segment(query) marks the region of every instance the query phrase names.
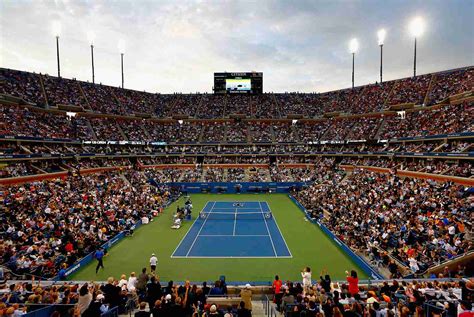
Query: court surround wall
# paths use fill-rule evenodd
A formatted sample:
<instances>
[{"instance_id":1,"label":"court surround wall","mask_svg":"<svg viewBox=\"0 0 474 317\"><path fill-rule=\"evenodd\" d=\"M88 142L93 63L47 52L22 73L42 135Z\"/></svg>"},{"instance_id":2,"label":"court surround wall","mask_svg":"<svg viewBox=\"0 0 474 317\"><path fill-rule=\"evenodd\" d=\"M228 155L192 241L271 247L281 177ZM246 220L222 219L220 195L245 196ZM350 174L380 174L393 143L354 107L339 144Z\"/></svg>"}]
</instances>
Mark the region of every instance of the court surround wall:
<instances>
[{"instance_id":1,"label":"court surround wall","mask_svg":"<svg viewBox=\"0 0 474 317\"><path fill-rule=\"evenodd\" d=\"M297 201L292 195L288 195L291 200L296 204L301 211L305 213L306 218L313 223L319 226L324 233L337 244L342 251L350 257L352 261L353 261L369 276L376 280L383 279L385 278L362 258L356 254L342 241L338 238L324 225L318 221L311 218L307 212L306 208Z\"/></svg>"}]
</instances>

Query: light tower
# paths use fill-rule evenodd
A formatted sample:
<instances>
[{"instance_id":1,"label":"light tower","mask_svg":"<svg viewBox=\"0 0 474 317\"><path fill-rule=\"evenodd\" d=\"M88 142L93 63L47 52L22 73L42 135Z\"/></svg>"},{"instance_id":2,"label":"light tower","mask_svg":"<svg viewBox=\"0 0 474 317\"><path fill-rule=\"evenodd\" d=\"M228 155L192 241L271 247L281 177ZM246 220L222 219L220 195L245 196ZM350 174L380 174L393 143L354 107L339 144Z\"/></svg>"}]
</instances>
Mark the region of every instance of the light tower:
<instances>
[{"instance_id":1,"label":"light tower","mask_svg":"<svg viewBox=\"0 0 474 317\"><path fill-rule=\"evenodd\" d=\"M383 49L384 41L386 34L386 33L385 29L380 29L377 34L378 38L378 44L380 47L380 83L382 83L383 79Z\"/></svg>"},{"instance_id":2,"label":"light tower","mask_svg":"<svg viewBox=\"0 0 474 317\"><path fill-rule=\"evenodd\" d=\"M411 21L410 26L410 31L414 38L414 69L413 76L416 77L416 69L417 49L417 38L421 36L424 32L425 26L423 19L420 17L416 17Z\"/></svg>"},{"instance_id":3,"label":"light tower","mask_svg":"<svg viewBox=\"0 0 474 317\"><path fill-rule=\"evenodd\" d=\"M53 35L55 36L56 40L56 46L57 64L57 69L58 77L61 77L60 72L60 60L59 43L59 39L61 31L61 25L59 21L53 21L52 26Z\"/></svg>"},{"instance_id":4,"label":"light tower","mask_svg":"<svg viewBox=\"0 0 474 317\"><path fill-rule=\"evenodd\" d=\"M123 60L125 48L125 44L124 40L120 39L118 43L118 46L121 57L121 76L122 90L124 87L124 75Z\"/></svg>"},{"instance_id":5,"label":"light tower","mask_svg":"<svg viewBox=\"0 0 474 317\"><path fill-rule=\"evenodd\" d=\"M90 44L91 54L91 58L92 76L92 83L95 83L95 76L94 57L94 47L95 33L91 31L90 30L87 34L88 41Z\"/></svg>"},{"instance_id":6,"label":"light tower","mask_svg":"<svg viewBox=\"0 0 474 317\"><path fill-rule=\"evenodd\" d=\"M359 47L358 40L355 38L354 38L350 41L349 45L350 53L352 53L352 88L354 88L354 80L355 62L355 54L357 51Z\"/></svg>"}]
</instances>

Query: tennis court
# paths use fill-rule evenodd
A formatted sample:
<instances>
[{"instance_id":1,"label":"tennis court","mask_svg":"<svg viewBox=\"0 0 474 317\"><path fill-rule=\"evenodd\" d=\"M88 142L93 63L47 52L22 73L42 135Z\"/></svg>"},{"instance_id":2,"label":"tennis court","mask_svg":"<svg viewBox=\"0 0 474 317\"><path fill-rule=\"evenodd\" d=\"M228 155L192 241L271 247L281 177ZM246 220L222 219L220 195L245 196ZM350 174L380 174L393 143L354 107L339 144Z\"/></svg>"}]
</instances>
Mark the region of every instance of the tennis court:
<instances>
[{"instance_id":1,"label":"tennis court","mask_svg":"<svg viewBox=\"0 0 474 317\"><path fill-rule=\"evenodd\" d=\"M209 201L198 215L194 214L197 218L171 256L173 258L292 258L290 251L267 202L263 201L242 202L216 201Z\"/></svg>"}]
</instances>

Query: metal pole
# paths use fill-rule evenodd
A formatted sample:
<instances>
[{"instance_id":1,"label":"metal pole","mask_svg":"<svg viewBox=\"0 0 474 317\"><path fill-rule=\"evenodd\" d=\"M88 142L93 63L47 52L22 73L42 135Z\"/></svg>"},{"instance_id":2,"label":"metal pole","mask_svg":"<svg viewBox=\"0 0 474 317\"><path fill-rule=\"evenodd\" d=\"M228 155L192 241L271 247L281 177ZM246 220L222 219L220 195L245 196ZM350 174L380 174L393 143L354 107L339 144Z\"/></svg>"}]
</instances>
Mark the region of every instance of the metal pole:
<instances>
[{"instance_id":1,"label":"metal pole","mask_svg":"<svg viewBox=\"0 0 474 317\"><path fill-rule=\"evenodd\" d=\"M91 53L92 69L92 82L95 83L95 77L94 60L94 49L93 51L94 47L92 43L91 46Z\"/></svg>"},{"instance_id":2,"label":"metal pole","mask_svg":"<svg viewBox=\"0 0 474 317\"><path fill-rule=\"evenodd\" d=\"M354 88L354 67L355 57L355 53L352 53L353 57L352 55L353 59L352 57L352 88Z\"/></svg>"},{"instance_id":3,"label":"metal pole","mask_svg":"<svg viewBox=\"0 0 474 317\"><path fill-rule=\"evenodd\" d=\"M121 68L122 84L122 90L124 87L124 78L123 63L123 58L124 54L122 52L121 54Z\"/></svg>"},{"instance_id":4,"label":"metal pole","mask_svg":"<svg viewBox=\"0 0 474 317\"><path fill-rule=\"evenodd\" d=\"M417 48L417 39L415 36L414 49L414 75L412 76L416 77L416 64Z\"/></svg>"},{"instance_id":5,"label":"metal pole","mask_svg":"<svg viewBox=\"0 0 474 317\"><path fill-rule=\"evenodd\" d=\"M381 44L380 47L380 83L382 83L383 79L382 73L383 69L383 44Z\"/></svg>"},{"instance_id":6,"label":"metal pole","mask_svg":"<svg viewBox=\"0 0 474 317\"><path fill-rule=\"evenodd\" d=\"M62 77L60 75L60 65L59 48L59 36L56 36L56 40L57 56L57 65L58 77Z\"/></svg>"}]
</instances>

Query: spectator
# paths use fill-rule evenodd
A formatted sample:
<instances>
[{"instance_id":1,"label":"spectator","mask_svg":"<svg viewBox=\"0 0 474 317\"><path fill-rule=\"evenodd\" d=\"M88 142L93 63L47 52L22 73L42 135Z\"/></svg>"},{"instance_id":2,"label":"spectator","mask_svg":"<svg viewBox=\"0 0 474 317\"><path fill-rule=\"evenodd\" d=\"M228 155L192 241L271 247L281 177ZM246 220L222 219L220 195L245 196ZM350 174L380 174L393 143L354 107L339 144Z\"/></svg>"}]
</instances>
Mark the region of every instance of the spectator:
<instances>
[{"instance_id":1,"label":"spectator","mask_svg":"<svg viewBox=\"0 0 474 317\"><path fill-rule=\"evenodd\" d=\"M146 268L143 268L142 271L143 272L139 275L138 280L136 286L138 292L143 295L144 293L145 295L146 287L147 283L149 279L149 277L146 271Z\"/></svg>"},{"instance_id":2,"label":"spectator","mask_svg":"<svg viewBox=\"0 0 474 317\"><path fill-rule=\"evenodd\" d=\"M252 295L251 286L250 284L246 284L243 290L241 290L240 296L242 300L245 304L245 308L251 312L252 310Z\"/></svg>"},{"instance_id":3,"label":"spectator","mask_svg":"<svg viewBox=\"0 0 474 317\"><path fill-rule=\"evenodd\" d=\"M349 284L349 293L353 296L354 296L359 293L359 289L358 284L359 280L358 279L357 273L355 270L351 270L350 274L350 276L348 271L346 271L346 275L347 275L346 279Z\"/></svg>"},{"instance_id":4,"label":"spectator","mask_svg":"<svg viewBox=\"0 0 474 317\"><path fill-rule=\"evenodd\" d=\"M80 314L82 315L87 309L91 303L93 297L91 292L90 291L88 283L86 283L80 288L79 293L78 306Z\"/></svg>"},{"instance_id":5,"label":"spectator","mask_svg":"<svg viewBox=\"0 0 474 317\"><path fill-rule=\"evenodd\" d=\"M251 311L248 310L245 306L245 302L243 301L241 301L239 305L239 306L237 314L238 317L251 317L252 315Z\"/></svg>"},{"instance_id":6,"label":"spectator","mask_svg":"<svg viewBox=\"0 0 474 317\"><path fill-rule=\"evenodd\" d=\"M136 317L150 317L151 315L149 311L146 311L146 302L141 302L139 306L139 311L138 311L133 315Z\"/></svg>"},{"instance_id":7,"label":"spectator","mask_svg":"<svg viewBox=\"0 0 474 317\"><path fill-rule=\"evenodd\" d=\"M272 284L272 286L273 292L275 297L280 293L282 285L282 281L280 279L278 275L275 275L275 278Z\"/></svg>"},{"instance_id":8,"label":"spectator","mask_svg":"<svg viewBox=\"0 0 474 317\"><path fill-rule=\"evenodd\" d=\"M312 281L312 277L311 270L309 267L305 267L303 271L302 270L301 275L303 279L303 284L304 292L307 293L311 287Z\"/></svg>"},{"instance_id":9,"label":"spectator","mask_svg":"<svg viewBox=\"0 0 474 317\"><path fill-rule=\"evenodd\" d=\"M156 270L157 262L158 261L157 258L153 252L149 261L150 263L151 273L154 274Z\"/></svg>"}]
</instances>

